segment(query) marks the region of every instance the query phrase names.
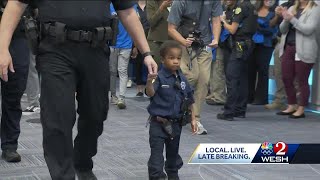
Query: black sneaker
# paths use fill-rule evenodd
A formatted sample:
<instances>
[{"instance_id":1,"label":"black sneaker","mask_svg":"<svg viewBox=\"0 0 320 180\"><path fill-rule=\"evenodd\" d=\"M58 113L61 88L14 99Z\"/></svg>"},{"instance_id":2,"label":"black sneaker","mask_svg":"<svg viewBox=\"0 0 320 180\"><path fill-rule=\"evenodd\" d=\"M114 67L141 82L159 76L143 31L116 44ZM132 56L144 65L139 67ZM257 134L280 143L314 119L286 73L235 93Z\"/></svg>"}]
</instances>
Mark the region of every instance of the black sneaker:
<instances>
[{"instance_id":1,"label":"black sneaker","mask_svg":"<svg viewBox=\"0 0 320 180\"><path fill-rule=\"evenodd\" d=\"M217 114L217 119L222 120L233 121L234 120L233 116L229 115L228 115L221 113L222 114Z\"/></svg>"},{"instance_id":2,"label":"black sneaker","mask_svg":"<svg viewBox=\"0 0 320 180\"><path fill-rule=\"evenodd\" d=\"M8 162L20 162L21 160L21 156L15 151L17 150L3 150L2 155L2 159L3 159Z\"/></svg>"},{"instance_id":3,"label":"black sneaker","mask_svg":"<svg viewBox=\"0 0 320 180\"><path fill-rule=\"evenodd\" d=\"M234 117L241 118L246 118L246 112L236 112L235 114L234 112Z\"/></svg>"},{"instance_id":4,"label":"black sneaker","mask_svg":"<svg viewBox=\"0 0 320 180\"><path fill-rule=\"evenodd\" d=\"M78 180L97 180L97 178L92 171L93 170L87 171L77 171L76 169L76 175L78 176Z\"/></svg>"},{"instance_id":5,"label":"black sneaker","mask_svg":"<svg viewBox=\"0 0 320 180\"><path fill-rule=\"evenodd\" d=\"M143 92L139 92L135 95L138 97L143 97L144 96Z\"/></svg>"},{"instance_id":6,"label":"black sneaker","mask_svg":"<svg viewBox=\"0 0 320 180\"><path fill-rule=\"evenodd\" d=\"M180 180L179 176L168 176L168 180Z\"/></svg>"}]
</instances>

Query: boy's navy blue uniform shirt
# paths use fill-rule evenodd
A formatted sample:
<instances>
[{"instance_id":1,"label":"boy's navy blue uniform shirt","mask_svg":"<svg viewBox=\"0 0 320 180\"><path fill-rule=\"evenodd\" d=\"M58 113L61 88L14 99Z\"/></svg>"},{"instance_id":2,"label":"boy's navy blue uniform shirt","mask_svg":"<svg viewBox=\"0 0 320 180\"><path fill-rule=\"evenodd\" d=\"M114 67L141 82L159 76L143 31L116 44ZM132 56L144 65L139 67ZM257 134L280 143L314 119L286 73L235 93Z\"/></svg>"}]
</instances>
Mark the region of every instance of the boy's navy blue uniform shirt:
<instances>
[{"instance_id":1,"label":"boy's navy blue uniform shirt","mask_svg":"<svg viewBox=\"0 0 320 180\"><path fill-rule=\"evenodd\" d=\"M168 69L164 67L158 72L158 76L153 84L155 93L151 99L151 103L148 107L148 111L151 116L159 116L164 118L173 119L177 119L182 117L181 105L184 98L187 97L190 103L194 103L193 95L193 91L186 78L179 69L177 72L177 76L168 70ZM176 86L180 86L179 88Z\"/></svg>"}]
</instances>

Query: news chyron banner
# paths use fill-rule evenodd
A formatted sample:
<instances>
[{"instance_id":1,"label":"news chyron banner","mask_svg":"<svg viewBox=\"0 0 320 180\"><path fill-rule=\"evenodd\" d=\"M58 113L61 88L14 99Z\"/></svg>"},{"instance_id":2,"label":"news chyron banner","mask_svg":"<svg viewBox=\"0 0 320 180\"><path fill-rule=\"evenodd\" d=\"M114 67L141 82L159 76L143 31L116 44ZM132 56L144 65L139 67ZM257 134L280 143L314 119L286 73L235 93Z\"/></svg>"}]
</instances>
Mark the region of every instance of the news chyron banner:
<instances>
[{"instance_id":1,"label":"news chyron banner","mask_svg":"<svg viewBox=\"0 0 320 180\"><path fill-rule=\"evenodd\" d=\"M320 164L320 144L287 144L284 142L280 141L274 144L269 142L265 142L261 144L256 143L244 144L199 144L193 153L189 161L189 164Z\"/></svg>"}]
</instances>

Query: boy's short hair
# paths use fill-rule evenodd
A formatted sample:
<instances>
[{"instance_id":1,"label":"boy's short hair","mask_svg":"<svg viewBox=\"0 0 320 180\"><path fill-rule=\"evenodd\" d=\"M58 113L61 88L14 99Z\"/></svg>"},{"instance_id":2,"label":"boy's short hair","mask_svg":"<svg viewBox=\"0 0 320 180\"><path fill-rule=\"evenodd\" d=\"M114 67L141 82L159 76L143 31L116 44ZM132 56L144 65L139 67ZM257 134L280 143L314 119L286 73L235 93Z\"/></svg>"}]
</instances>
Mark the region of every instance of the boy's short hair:
<instances>
[{"instance_id":1,"label":"boy's short hair","mask_svg":"<svg viewBox=\"0 0 320 180\"><path fill-rule=\"evenodd\" d=\"M167 54L169 49L176 48L180 49L182 51L181 45L177 42L173 40L168 40L166 41L161 45L160 50L160 56L164 59L166 55Z\"/></svg>"}]
</instances>

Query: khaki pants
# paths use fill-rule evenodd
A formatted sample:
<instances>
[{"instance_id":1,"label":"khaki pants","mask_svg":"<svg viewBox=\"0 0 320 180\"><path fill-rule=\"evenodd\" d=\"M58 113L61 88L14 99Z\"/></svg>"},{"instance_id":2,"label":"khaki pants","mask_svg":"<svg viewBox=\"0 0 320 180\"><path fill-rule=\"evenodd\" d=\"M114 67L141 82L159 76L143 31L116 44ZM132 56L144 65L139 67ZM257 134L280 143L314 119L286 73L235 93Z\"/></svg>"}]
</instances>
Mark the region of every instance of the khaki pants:
<instances>
[{"instance_id":1,"label":"khaki pants","mask_svg":"<svg viewBox=\"0 0 320 180\"><path fill-rule=\"evenodd\" d=\"M223 52L221 48L217 48L216 53L216 59L213 63L212 61L209 86L210 90L210 94L205 98L207 99L211 99L219 103L225 103L226 99L226 85L225 78L224 65Z\"/></svg>"},{"instance_id":2,"label":"khaki pants","mask_svg":"<svg viewBox=\"0 0 320 180\"><path fill-rule=\"evenodd\" d=\"M202 50L200 54L192 60L192 68L190 71L189 67L190 57L187 50L183 47L182 57L181 64L181 69L183 73L186 77L191 86L194 88L194 98L195 102L193 105L193 110L196 116L196 120L200 122L200 116L201 106L205 100L205 98L208 92L208 86L209 82L210 74L212 59L212 51L209 52L205 50ZM195 52L192 52L192 57L194 56Z\"/></svg>"},{"instance_id":3,"label":"khaki pants","mask_svg":"<svg viewBox=\"0 0 320 180\"><path fill-rule=\"evenodd\" d=\"M286 95L283 82L282 79L281 63L279 55L279 44L276 45L274 52L274 75L277 88L275 93L275 97L274 102L279 103L283 103L285 101L286 97Z\"/></svg>"}]
</instances>

